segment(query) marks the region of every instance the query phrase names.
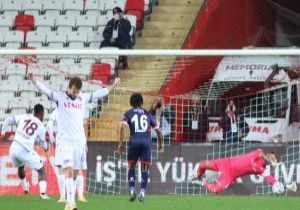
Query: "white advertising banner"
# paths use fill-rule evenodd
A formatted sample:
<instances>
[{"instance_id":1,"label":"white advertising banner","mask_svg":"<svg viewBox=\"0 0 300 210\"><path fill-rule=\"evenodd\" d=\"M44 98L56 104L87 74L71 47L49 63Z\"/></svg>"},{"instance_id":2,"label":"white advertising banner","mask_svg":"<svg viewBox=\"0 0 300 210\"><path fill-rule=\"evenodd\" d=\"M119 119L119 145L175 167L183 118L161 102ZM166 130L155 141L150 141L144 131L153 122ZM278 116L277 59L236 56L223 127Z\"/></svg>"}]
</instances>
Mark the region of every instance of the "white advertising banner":
<instances>
[{"instance_id":1,"label":"white advertising banner","mask_svg":"<svg viewBox=\"0 0 300 210\"><path fill-rule=\"evenodd\" d=\"M239 57L236 56L232 57L224 57L217 67L215 75L213 81L234 81L257 82L264 82L273 71L271 67L272 65L277 64L278 66L293 67L293 66L297 67L300 65L300 61L299 57L293 56L295 57L287 56L241 56ZM282 69L273 79L273 81L282 82L287 81L288 77L286 73Z\"/></svg>"}]
</instances>

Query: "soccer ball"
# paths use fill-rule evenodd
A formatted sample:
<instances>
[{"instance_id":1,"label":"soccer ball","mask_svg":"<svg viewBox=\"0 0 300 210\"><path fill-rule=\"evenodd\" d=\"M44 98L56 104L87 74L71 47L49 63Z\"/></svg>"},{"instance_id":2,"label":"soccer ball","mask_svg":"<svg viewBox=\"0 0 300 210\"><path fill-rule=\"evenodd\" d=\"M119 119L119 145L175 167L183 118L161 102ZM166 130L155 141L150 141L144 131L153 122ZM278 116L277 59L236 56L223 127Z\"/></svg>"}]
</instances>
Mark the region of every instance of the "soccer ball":
<instances>
[{"instance_id":1,"label":"soccer ball","mask_svg":"<svg viewBox=\"0 0 300 210\"><path fill-rule=\"evenodd\" d=\"M272 186L272 191L276 194L282 194L283 193L285 188L283 184L280 182L275 182Z\"/></svg>"}]
</instances>

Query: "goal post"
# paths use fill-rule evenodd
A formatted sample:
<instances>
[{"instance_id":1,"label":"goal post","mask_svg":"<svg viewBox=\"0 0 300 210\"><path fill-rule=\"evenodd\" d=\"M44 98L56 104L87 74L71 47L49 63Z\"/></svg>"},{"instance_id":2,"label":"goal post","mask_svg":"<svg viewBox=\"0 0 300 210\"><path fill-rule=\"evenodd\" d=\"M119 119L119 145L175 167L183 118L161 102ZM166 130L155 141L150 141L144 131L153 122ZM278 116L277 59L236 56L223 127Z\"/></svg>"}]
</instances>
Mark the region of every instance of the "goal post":
<instances>
[{"instance_id":1,"label":"goal post","mask_svg":"<svg viewBox=\"0 0 300 210\"><path fill-rule=\"evenodd\" d=\"M126 192L127 156L125 150L120 156L115 152L119 138L120 120L125 111L130 109L129 99L132 92L141 92L144 98L144 109L149 110L162 129L166 153L160 154L157 150L157 135L152 131L153 146L151 151L153 164L150 173L150 192L154 194L209 194L205 189L191 185L190 178L195 172L199 161L240 155L258 148L268 151L275 150L285 165L276 169L266 171L274 175L282 182L299 181L300 173L298 164L299 154L300 99L300 49L294 48L252 48L246 49L190 50L124 50L112 49L90 50L0 50L0 124L1 126L6 116L31 113L34 104L42 103L46 110L44 123L46 124L52 111L56 108L56 104L48 101L26 78L26 73L31 72L44 84L55 91L66 91L70 77L79 76L83 82L82 92L91 92L110 84L116 76L121 78L121 84L106 97L85 106L84 124L89 146L88 161L88 169L86 173L86 191L93 194L118 194ZM21 193L16 173L12 166L8 154L10 142L0 142L0 194ZM224 193L272 194L271 189L259 178L251 176L237 181ZM53 150L48 153L38 152L43 156L53 184L50 193L55 194L57 190L53 165ZM124 56L128 59L128 69L122 69L119 64ZM219 177L217 173L207 172L207 179L214 181ZM32 185L36 183L36 174L30 172ZM10 140L16 127L11 126ZM129 132L127 128L126 137L129 140ZM240 190L242 185L248 190Z\"/></svg>"}]
</instances>

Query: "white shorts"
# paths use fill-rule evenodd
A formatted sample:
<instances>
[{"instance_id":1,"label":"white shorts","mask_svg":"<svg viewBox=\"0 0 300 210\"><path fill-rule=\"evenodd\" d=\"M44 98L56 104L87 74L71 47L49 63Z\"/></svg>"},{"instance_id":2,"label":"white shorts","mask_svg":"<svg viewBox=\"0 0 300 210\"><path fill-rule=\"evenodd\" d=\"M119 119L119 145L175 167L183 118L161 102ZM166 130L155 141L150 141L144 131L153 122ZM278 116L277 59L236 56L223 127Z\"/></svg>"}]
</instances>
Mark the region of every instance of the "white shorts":
<instances>
[{"instance_id":1,"label":"white shorts","mask_svg":"<svg viewBox=\"0 0 300 210\"><path fill-rule=\"evenodd\" d=\"M62 168L66 168L71 167L76 170L85 169L87 169L86 152L85 146L82 142L76 141L63 141L63 140L59 143L61 144L62 156Z\"/></svg>"},{"instance_id":2,"label":"white shorts","mask_svg":"<svg viewBox=\"0 0 300 210\"><path fill-rule=\"evenodd\" d=\"M55 159L54 163L55 161L55 166L60 167L62 166L62 162L63 156L62 148L61 144L62 145L60 141L57 141L55 147L56 145L55 150Z\"/></svg>"},{"instance_id":3,"label":"white shorts","mask_svg":"<svg viewBox=\"0 0 300 210\"><path fill-rule=\"evenodd\" d=\"M20 167L25 165L30 168L33 169L38 170L42 168L43 166L43 161L39 155L34 150L30 151L29 151L19 143L15 141L10 145L9 155L12 161L14 166L19 168Z\"/></svg>"}]
</instances>

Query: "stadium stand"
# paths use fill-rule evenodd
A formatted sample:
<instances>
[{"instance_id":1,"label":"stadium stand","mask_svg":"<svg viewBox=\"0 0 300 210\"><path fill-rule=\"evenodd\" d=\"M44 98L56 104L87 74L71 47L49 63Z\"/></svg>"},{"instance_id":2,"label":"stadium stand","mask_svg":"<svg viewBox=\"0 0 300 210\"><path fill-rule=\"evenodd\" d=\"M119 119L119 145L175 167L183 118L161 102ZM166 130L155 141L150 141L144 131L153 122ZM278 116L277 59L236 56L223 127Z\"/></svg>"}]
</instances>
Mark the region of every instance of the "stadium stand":
<instances>
[{"instance_id":1,"label":"stadium stand","mask_svg":"<svg viewBox=\"0 0 300 210\"><path fill-rule=\"evenodd\" d=\"M32 48L43 49L60 49L64 48L79 49L85 48L90 49L95 49L99 48L102 38L102 33L107 22L112 16L111 10L116 6L125 9L125 0L106 1L92 0L85 1L81 0L62 0L45 1L37 0L20 0L8 1L0 0L0 47L6 49ZM35 89L25 79L26 72L30 71L36 74L38 78L46 83L51 87L60 90L65 87L68 80L60 81L62 85L58 85L59 81L63 79L62 74L66 74L64 79L68 79L71 76L78 75L87 80L91 75L93 79L103 79L103 83L108 83L110 78L117 72L118 57L99 57L97 60L83 57L63 58L59 59L40 56L37 58L33 58L35 64L26 61L22 64L22 58L15 59L14 61L8 61L3 58L1 74L0 95L7 100L1 101L1 122L5 115L30 112L32 104L41 101L50 112L53 108L51 104L37 93ZM126 15L132 25L131 35L133 40L135 40L136 20L134 16ZM83 91L94 90L97 85L90 84L84 86ZM44 71L39 70L43 67Z\"/></svg>"},{"instance_id":2,"label":"stadium stand","mask_svg":"<svg viewBox=\"0 0 300 210\"><path fill-rule=\"evenodd\" d=\"M7 1L1 0L0 35L1 48L10 49L26 48L49 49L98 49L103 38L102 33L108 20L112 18L112 10L116 5L126 12L125 17L131 22L132 28L130 33L135 48L180 48L188 32L199 9L193 5L200 5L199 1L161 1L159 6L152 10L155 1L149 0L117 0L109 1L89 0L85 1L81 0L45 1L34 0L14 1ZM78 75L85 79L100 79L104 83L108 83L111 77L118 74L124 82L124 89L130 84L140 88L147 88L151 91L157 92L170 68L174 58L157 59L153 58L129 58L130 70L118 72L118 56L112 57L99 56L98 58L78 57L71 57L63 58L39 56L29 62L19 63L1 62L9 64L1 74L0 94L14 96L5 98L14 98L16 105L12 106L12 101L1 102L0 110L6 114L25 112L30 112L33 103L42 102L47 108L49 112L54 108L46 99L38 94L35 89L29 86L24 76L26 71L33 71L41 81L55 89L61 90L65 87L71 75ZM101 135L98 131L90 132L96 134L90 139L99 140L115 140L116 136L111 136L111 126L117 121L125 106L111 116L111 109L121 106L127 95L118 100L109 98L110 106L103 106L102 112L101 119L91 119L91 123L100 124ZM150 82L146 87L140 83L135 83L130 77L135 74L138 79L151 72L157 80ZM93 90L97 85L84 85L84 91ZM177 27L168 27L167 30L162 30L167 23ZM25 103L18 103L19 99L30 98ZM182 15L190 18L184 18L183 21L178 21ZM148 98L147 105L151 103L152 98ZM142 68L145 61L149 64ZM86 117L92 112L87 110ZM136 34L143 35L136 39ZM166 18L173 14L171 20ZM18 81L18 85L11 82ZM158 38L164 41L157 42ZM110 134L102 136L103 133ZM45 71L40 71L41 67ZM156 69L161 69L158 73ZM151 22L145 21L151 19ZM101 126L104 122L105 126ZM23 59L18 59L17 62Z\"/></svg>"}]
</instances>

